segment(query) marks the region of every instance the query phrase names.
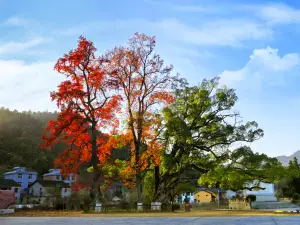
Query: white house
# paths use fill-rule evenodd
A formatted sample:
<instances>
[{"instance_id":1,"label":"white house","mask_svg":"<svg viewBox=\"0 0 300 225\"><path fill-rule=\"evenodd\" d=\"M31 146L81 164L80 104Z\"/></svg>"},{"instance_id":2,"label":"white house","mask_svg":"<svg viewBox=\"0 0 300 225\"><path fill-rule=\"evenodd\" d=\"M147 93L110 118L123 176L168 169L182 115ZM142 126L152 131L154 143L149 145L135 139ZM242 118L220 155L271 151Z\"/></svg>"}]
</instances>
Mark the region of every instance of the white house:
<instances>
[{"instance_id":1,"label":"white house","mask_svg":"<svg viewBox=\"0 0 300 225\"><path fill-rule=\"evenodd\" d=\"M262 188L266 188L263 190L255 190L251 191L247 190L244 190L244 196L251 195L249 194L256 195L256 201L278 201L277 197L275 195L275 191L274 184L260 183L260 187Z\"/></svg>"},{"instance_id":2,"label":"white house","mask_svg":"<svg viewBox=\"0 0 300 225\"><path fill-rule=\"evenodd\" d=\"M265 189L255 190L251 191L246 189L242 191L243 196L251 195L255 195L256 197L256 201L278 201L277 197L275 195L275 191L274 184L262 183L260 183L260 187ZM226 194L226 198L230 199L231 198L237 193L230 190L228 190Z\"/></svg>"},{"instance_id":3,"label":"white house","mask_svg":"<svg viewBox=\"0 0 300 225\"><path fill-rule=\"evenodd\" d=\"M69 184L62 181L42 180L36 180L29 188L29 192L31 200L34 200L40 203L44 203L46 200L50 200L54 198L55 197L61 197L65 198L71 196L71 188Z\"/></svg>"}]
</instances>

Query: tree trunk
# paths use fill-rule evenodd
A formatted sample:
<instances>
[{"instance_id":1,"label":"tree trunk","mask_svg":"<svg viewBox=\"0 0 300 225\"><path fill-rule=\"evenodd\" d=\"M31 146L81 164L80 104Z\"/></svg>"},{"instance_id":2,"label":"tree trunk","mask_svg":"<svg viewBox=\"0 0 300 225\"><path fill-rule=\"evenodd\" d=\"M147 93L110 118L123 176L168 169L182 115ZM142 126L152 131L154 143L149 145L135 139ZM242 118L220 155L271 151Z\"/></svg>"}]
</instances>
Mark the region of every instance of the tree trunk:
<instances>
[{"instance_id":1,"label":"tree trunk","mask_svg":"<svg viewBox=\"0 0 300 225\"><path fill-rule=\"evenodd\" d=\"M96 125L94 124L92 124L92 158L91 160L93 168L93 180L91 194L92 199L95 200L96 203L99 203L101 198L101 194L100 185L101 180L100 179L102 174L98 166L99 162L98 156L97 153L97 142Z\"/></svg>"},{"instance_id":2,"label":"tree trunk","mask_svg":"<svg viewBox=\"0 0 300 225\"><path fill-rule=\"evenodd\" d=\"M155 166L154 169L155 184L155 193L154 191L155 195L156 197L157 195L157 194L160 182L159 171L159 166Z\"/></svg>"},{"instance_id":3,"label":"tree trunk","mask_svg":"<svg viewBox=\"0 0 300 225\"><path fill-rule=\"evenodd\" d=\"M137 191L138 203L141 203L142 201L142 195L141 191L142 193L141 186L142 186L141 179L140 169L139 162L140 144L138 143L136 143L135 148L136 146L135 153L135 159L136 163L135 161L136 167L136 187Z\"/></svg>"}]
</instances>

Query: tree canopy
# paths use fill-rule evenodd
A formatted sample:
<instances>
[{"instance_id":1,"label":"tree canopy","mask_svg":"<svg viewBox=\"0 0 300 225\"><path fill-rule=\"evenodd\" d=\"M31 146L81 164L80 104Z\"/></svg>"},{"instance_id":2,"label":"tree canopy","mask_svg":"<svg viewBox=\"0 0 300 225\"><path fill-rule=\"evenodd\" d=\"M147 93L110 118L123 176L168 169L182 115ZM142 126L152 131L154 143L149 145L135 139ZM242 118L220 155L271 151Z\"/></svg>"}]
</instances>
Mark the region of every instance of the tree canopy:
<instances>
[{"instance_id":1,"label":"tree canopy","mask_svg":"<svg viewBox=\"0 0 300 225\"><path fill-rule=\"evenodd\" d=\"M235 190L239 190L245 188L254 188L247 185L255 180L263 182L272 182L281 178L282 165L274 158L270 158L263 154L253 153L247 143L251 143L263 137L263 130L259 128L257 123L253 121L243 123L238 112L233 111L237 98L234 89L218 86L218 77L211 80L204 80L199 86L187 87L176 91L175 102L163 110L165 130L162 140L165 141L166 150L163 155L160 171L160 180L156 195L159 199L172 198L177 186L182 183L187 183L191 182L190 176L184 176L184 172L189 168L198 172L199 185L227 188ZM256 189L260 185L255 185Z\"/></svg>"}]
</instances>

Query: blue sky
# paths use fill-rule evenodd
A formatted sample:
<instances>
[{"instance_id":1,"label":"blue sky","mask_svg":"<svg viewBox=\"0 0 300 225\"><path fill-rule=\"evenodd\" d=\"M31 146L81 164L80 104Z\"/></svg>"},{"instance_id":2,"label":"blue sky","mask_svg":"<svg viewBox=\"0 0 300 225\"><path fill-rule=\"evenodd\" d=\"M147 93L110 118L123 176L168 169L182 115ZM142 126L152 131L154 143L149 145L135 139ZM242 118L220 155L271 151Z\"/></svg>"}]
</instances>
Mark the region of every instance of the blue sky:
<instances>
[{"instance_id":1,"label":"blue sky","mask_svg":"<svg viewBox=\"0 0 300 225\"><path fill-rule=\"evenodd\" d=\"M94 42L100 54L114 46L124 44L128 38L136 32L143 32L157 37L157 52L169 63L174 64L174 72L178 72L189 80L191 84L197 84L204 78L221 77L221 83L235 88L239 98L236 108L241 114L244 120L256 120L265 132L265 138L252 145L254 151L264 152L271 156L275 156L284 154L289 155L300 148L300 122L299 118L300 110L300 78L299 74L300 62L300 1L215 1L188 0L184 1L158 0L113 0L109 1L91 0L82 1L70 0L59 1L55 0L48 1L30 0L25 1L11 0L0 0L0 105L11 109L39 111L47 110L52 111L56 109L49 97L49 92L57 86L63 77L55 73L53 69L56 59L75 47L79 36L83 35Z\"/></svg>"}]
</instances>

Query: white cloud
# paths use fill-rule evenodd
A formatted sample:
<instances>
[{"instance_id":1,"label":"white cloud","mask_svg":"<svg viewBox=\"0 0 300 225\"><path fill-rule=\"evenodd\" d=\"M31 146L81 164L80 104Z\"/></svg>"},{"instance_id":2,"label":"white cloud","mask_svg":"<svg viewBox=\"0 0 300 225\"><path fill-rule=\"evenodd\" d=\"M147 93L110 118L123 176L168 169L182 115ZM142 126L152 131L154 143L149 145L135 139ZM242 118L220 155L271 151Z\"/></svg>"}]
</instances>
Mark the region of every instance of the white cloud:
<instances>
[{"instance_id":1,"label":"white cloud","mask_svg":"<svg viewBox=\"0 0 300 225\"><path fill-rule=\"evenodd\" d=\"M54 62L38 62L31 64L27 64L23 61L7 60L1 60L0 65L1 70L0 77L0 105L11 109L36 111L40 110L48 110L52 111L56 109L56 105L50 101L50 92L56 89L57 85L61 82L64 77L53 70Z\"/></svg>"},{"instance_id":2,"label":"white cloud","mask_svg":"<svg viewBox=\"0 0 300 225\"><path fill-rule=\"evenodd\" d=\"M6 25L21 26L27 25L29 22L29 21L23 18L17 17L12 17L8 19L5 22Z\"/></svg>"},{"instance_id":3,"label":"white cloud","mask_svg":"<svg viewBox=\"0 0 300 225\"><path fill-rule=\"evenodd\" d=\"M256 11L261 18L272 24L280 24L295 23L299 23L300 21L300 10L298 9L293 8L285 4L281 3L279 4L270 4L259 7L257 7L257 11Z\"/></svg>"},{"instance_id":4,"label":"white cloud","mask_svg":"<svg viewBox=\"0 0 300 225\"><path fill-rule=\"evenodd\" d=\"M271 38L273 33L272 29L262 24L253 22L253 21L242 19L223 19L210 22L204 22L200 25L190 26L176 19L167 19L165 20L156 21L134 20L126 20L104 23L103 21L100 25L94 22L94 26L85 26L81 25L77 26L82 29L80 33L91 31L92 32L98 29L103 29L112 28L116 31L120 32L120 30L133 33L137 31L144 32L148 34L154 34L159 37L167 39L169 41L183 42L189 44L203 46L223 46L238 47L243 46L245 41L262 40ZM75 34L73 33L79 31L75 27L69 29L67 33Z\"/></svg>"},{"instance_id":5,"label":"white cloud","mask_svg":"<svg viewBox=\"0 0 300 225\"><path fill-rule=\"evenodd\" d=\"M15 53L19 53L17 52L23 51L41 44L45 43L48 40L40 37L36 37L38 38L34 38L28 41L21 42L17 42L13 41L4 43L0 43L0 54Z\"/></svg>"},{"instance_id":6,"label":"white cloud","mask_svg":"<svg viewBox=\"0 0 300 225\"><path fill-rule=\"evenodd\" d=\"M196 27L191 27L184 24L176 20L170 20L164 21L160 24L167 30L172 30L174 35L188 43L193 44L207 46L228 46L235 47L242 46L244 41L255 40L260 40L270 38L272 35L272 30L262 24L258 24L250 21L235 19L230 20L219 20L212 22L203 24L202 26Z\"/></svg>"},{"instance_id":7,"label":"white cloud","mask_svg":"<svg viewBox=\"0 0 300 225\"><path fill-rule=\"evenodd\" d=\"M278 49L274 49L269 47L262 49L254 49L252 55L250 55L249 60L246 65L242 68L237 70L231 71L225 71L220 74L221 79L221 83L225 84L230 85L243 80L258 82L264 81L270 84L282 84L284 75L287 72L291 72L295 68L300 65L300 55L296 53L290 53L285 55L281 57L278 54Z\"/></svg>"}]
</instances>

